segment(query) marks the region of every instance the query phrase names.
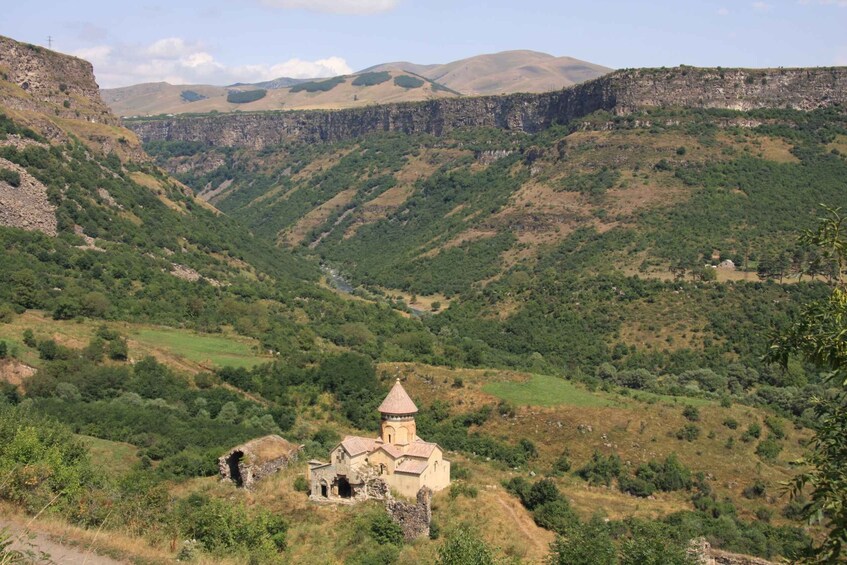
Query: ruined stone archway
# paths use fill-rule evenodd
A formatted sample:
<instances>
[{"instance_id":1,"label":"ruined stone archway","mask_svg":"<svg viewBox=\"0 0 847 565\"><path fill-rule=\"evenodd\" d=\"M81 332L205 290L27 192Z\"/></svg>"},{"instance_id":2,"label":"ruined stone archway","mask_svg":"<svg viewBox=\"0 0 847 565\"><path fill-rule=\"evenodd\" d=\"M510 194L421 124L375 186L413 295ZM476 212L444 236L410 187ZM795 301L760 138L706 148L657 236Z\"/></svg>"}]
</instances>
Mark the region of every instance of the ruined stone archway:
<instances>
[{"instance_id":1,"label":"ruined stone archway","mask_svg":"<svg viewBox=\"0 0 847 565\"><path fill-rule=\"evenodd\" d=\"M240 488L243 484L243 479L240 468L240 463L244 455L242 451L235 451L227 457L226 462L229 473L229 478Z\"/></svg>"}]
</instances>

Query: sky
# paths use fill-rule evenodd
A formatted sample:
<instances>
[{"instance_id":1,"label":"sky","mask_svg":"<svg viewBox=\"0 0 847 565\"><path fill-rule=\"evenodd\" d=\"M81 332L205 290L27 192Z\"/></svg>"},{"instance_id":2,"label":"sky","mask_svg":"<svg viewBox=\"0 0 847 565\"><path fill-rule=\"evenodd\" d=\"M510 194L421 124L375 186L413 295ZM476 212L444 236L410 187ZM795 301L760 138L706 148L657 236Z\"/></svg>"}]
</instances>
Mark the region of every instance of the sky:
<instances>
[{"instance_id":1,"label":"sky","mask_svg":"<svg viewBox=\"0 0 847 565\"><path fill-rule=\"evenodd\" d=\"M195 0L74 0L0 0L0 35L46 47L51 36L53 49L92 61L99 86L107 88L162 81L178 84L227 84L267 80L283 76L305 78L345 74L384 62L445 63L474 55L525 48L558 56L569 56L614 68L674 66L774 67L847 65L847 0L664 0L642 1L603 0L585 1L557 0Z\"/></svg>"}]
</instances>

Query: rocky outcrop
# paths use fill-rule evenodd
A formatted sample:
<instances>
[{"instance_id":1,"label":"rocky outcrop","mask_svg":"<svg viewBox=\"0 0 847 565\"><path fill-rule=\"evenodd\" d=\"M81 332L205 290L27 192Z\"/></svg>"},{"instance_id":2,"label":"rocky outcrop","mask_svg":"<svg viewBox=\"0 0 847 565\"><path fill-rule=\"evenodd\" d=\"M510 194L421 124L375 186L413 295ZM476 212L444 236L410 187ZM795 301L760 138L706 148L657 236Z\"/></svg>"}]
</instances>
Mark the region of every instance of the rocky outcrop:
<instances>
[{"instance_id":1,"label":"rocky outcrop","mask_svg":"<svg viewBox=\"0 0 847 565\"><path fill-rule=\"evenodd\" d=\"M698 565L776 565L772 562L761 558L750 556L732 553L712 548L710 543L704 538L699 538L691 541L688 550L688 554L692 561Z\"/></svg>"},{"instance_id":2,"label":"rocky outcrop","mask_svg":"<svg viewBox=\"0 0 847 565\"><path fill-rule=\"evenodd\" d=\"M0 113L8 114L15 121L32 129L51 141L63 143L74 137L84 141L88 147L105 154L115 152L119 157L143 161L148 159L135 135L121 126L120 121L102 101L91 63L78 58L0 36Z\"/></svg>"},{"instance_id":3,"label":"rocky outcrop","mask_svg":"<svg viewBox=\"0 0 847 565\"><path fill-rule=\"evenodd\" d=\"M20 180L19 186L14 186L0 179L0 226L13 227L31 231L40 231L50 236L56 236L58 225L54 207L48 199L46 187L28 173L25 169L10 161L0 158L0 169L10 170L18 173Z\"/></svg>"},{"instance_id":4,"label":"rocky outcrop","mask_svg":"<svg viewBox=\"0 0 847 565\"><path fill-rule=\"evenodd\" d=\"M86 121L111 125L120 125L119 121L101 99L91 63L78 58L58 53L38 46L18 42L0 35L0 77L18 86L26 96L0 90L0 104L13 109L43 111L47 105L59 118L78 119L84 114Z\"/></svg>"},{"instance_id":5,"label":"rocky outcrop","mask_svg":"<svg viewBox=\"0 0 847 565\"><path fill-rule=\"evenodd\" d=\"M764 70L677 67L668 69L640 69L619 71L561 91L538 94L457 98L414 103L391 104L344 110L243 113L130 120L125 122L143 141L164 140L198 141L213 146L243 146L258 149L290 141L313 143L340 141L379 131L441 135L456 129L468 127L492 127L531 133L602 110L624 115L645 107L682 107L745 110L760 108L790 108L806 110L847 103L847 68L769 69Z\"/></svg>"}]
</instances>

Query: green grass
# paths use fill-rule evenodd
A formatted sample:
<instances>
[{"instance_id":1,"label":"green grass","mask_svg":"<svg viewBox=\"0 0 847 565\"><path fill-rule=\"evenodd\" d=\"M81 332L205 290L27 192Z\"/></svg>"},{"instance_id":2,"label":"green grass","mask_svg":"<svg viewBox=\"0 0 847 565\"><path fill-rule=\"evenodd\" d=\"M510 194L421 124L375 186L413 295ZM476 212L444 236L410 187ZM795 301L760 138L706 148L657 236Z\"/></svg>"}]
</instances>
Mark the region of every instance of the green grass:
<instances>
[{"instance_id":1,"label":"green grass","mask_svg":"<svg viewBox=\"0 0 847 565\"><path fill-rule=\"evenodd\" d=\"M83 442L90 453L93 465L112 474L123 474L131 471L134 466L138 461L137 451L137 447L130 444L106 440L84 435L76 435Z\"/></svg>"},{"instance_id":2,"label":"green grass","mask_svg":"<svg viewBox=\"0 0 847 565\"><path fill-rule=\"evenodd\" d=\"M533 375L528 381L520 382L499 382L489 383L483 386L483 391L518 405L546 406L569 405L585 407L604 407L618 405L619 403L598 393L592 393L561 378L543 375Z\"/></svg>"},{"instance_id":3,"label":"green grass","mask_svg":"<svg viewBox=\"0 0 847 565\"><path fill-rule=\"evenodd\" d=\"M518 405L533 406L552 406L567 405L583 407L603 407L624 405L633 401L650 403L657 402L672 405L677 404L681 407L687 404L700 407L714 404L710 400L698 398L679 397L657 394L644 391L631 391L627 396L604 392L592 392L559 377L535 374L526 382L495 382L484 385L483 391Z\"/></svg>"},{"instance_id":4,"label":"green grass","mask_svg":"<svg viewBox=\"0 0 847 565\"><path fill-rule=\"evenodd\" d=\"M143 328L132 333L131 338L143 345L165 349L174 354L194 362L203 364L208 363L221 367L225 366L234 367L251 367L270 360L256 354L255 347L259 343L247 338L199 334L191 331L163 328Z\"/></svg>"}]
</instances>

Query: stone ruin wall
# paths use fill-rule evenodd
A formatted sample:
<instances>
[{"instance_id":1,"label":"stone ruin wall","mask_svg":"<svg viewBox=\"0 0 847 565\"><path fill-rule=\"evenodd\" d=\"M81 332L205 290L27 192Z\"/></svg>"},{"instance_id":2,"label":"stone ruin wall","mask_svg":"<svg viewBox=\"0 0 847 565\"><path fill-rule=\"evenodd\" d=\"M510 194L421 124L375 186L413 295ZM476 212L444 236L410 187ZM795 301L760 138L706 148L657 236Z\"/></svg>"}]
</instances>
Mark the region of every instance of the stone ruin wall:
<instances>
[{"instance_id":1,"label":"stone ruin wall","mask_svg":"<svg viewBox=\"0 0 847 565\"><path fill-rule=\"evenodd\" d=\"M432 491L428 487L423 487L418 491L415 504L404 502L392 498L386 499L386 510L390 517L403 528L405 540L409 542L421 536L430 536Z\"/></svg>"}]
</instances>

